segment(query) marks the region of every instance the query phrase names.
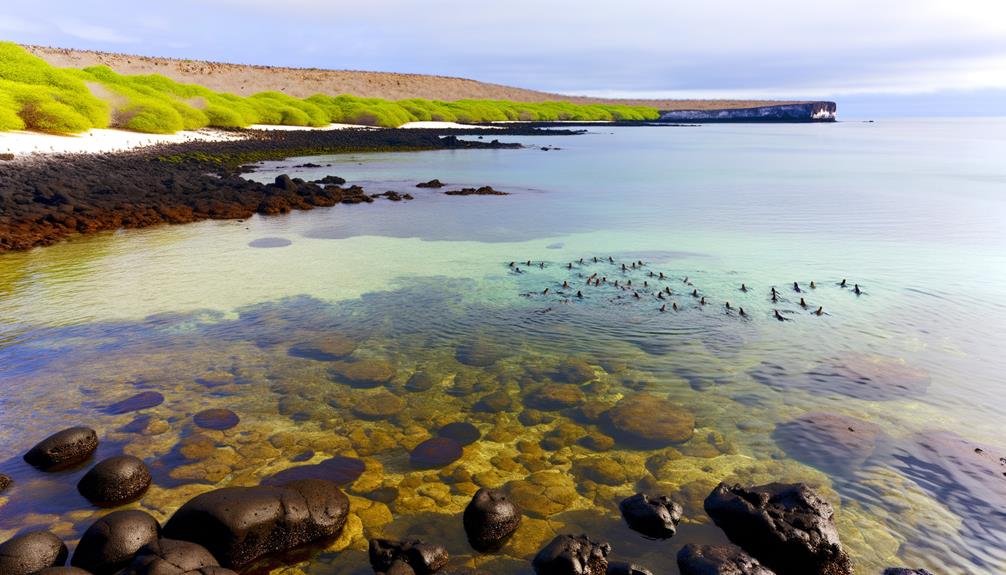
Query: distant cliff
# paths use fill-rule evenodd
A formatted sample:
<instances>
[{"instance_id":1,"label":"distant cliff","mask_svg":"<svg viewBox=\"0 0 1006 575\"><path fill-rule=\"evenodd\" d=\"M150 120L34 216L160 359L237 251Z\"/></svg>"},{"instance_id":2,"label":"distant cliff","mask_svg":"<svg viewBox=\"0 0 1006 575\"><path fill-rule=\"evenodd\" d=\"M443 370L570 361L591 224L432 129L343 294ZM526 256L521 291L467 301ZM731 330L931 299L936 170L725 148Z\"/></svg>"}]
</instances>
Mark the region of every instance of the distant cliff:
<instances>
[{"instance_id":1,"label":"distant cliff","mask_svg":"<svg viewBox=\"0 0 1006 575\"><path fill-rule=\"evenodd\" d=\"M837 106L835 102L821 101L817 102L798 103L729 109L711 110L667 110L661 111L661 121L716 122L835 122L837 115Z\"/></svg>"}]
</instances>

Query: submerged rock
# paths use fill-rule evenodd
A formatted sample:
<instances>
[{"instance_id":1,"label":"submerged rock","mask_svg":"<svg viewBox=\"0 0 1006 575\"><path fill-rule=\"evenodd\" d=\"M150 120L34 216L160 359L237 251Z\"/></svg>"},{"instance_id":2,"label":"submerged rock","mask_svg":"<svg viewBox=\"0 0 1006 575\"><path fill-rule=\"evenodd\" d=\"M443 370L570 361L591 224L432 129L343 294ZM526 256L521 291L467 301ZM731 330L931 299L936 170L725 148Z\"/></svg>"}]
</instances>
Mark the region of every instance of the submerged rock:
<instances>
[{"instance_id":1,"label":"submerged rock","mask_svg":"<svg viewBox=\"0 0 1006 575\"><path fill-rule=\"evenodd\" d=\"M394 368L387 361L372 359L366 359L340 365L332 369L337 378L353 387L362 388L373 388L386 384L395 374Z\"/></svg>"},{"instance_id":2,"label":"submerged rock","mask_svg":"<svg viewBox=\"0 0 1006 575\"><path fill-rule=\"evenodd\" d=\"M33 575L94 575L90 572L76 567L58 566L56 567L50 567L37 572Z\"/></svg>"},{"instance_id":3,"label":"submerged rock","mask_svg":"<svg viewBox=\"0 0 1006 575\"><path fill-rule=\"evenodd\" d=\"M469 445L477 441L481 438L481 432L473 424L466 422L452 422L441 427L437 432L437 436L453 439L463 446Z\"/></svg>"},{"instance_id":4,"label":"submerged rock","mask_svg":"<svg viewBox=\"0 0 1006 575\"><path fill-rule=\"evenodd\" d=\"M64 565L67 559L68 551L65 545L59 538L49 531L33 531L16 536L0 545L0 572L4 575L30 575L46 568Z\"/></svg>"},{"instance_id":5,"label":"submerged rock","mask_svg":"<svg viewBox=\"0 0 1006 575\"><path fill-rule=\"evenodd\" d=\"M369 543L369 556L370 562L375 572L390 575L394 573L422 575L429 575L436 572L445 567L449 559L448 549L440 545L426 543L420 540L398 541L383 539L371 539Z\"/></svg>"},{"instance_id":6,"label":"submerged rock","mask_svg":"<svg viewBox=\"0 0 1006 575\"><path fill-rule=\"evenodd\" d=\"M775 483L748 488L720 483L705 500L704 508L716 525L720 527L732 541L780 575L853 575L851 560L843 549L834 522L834 512L831 505L802 483L792 484Z\"/></svg>"},{"instance_id":7,"label":"submerged rock","mask_svg":"<svg viewBox=\"0 0 1006 575\"><path fill-rule=\"evenodd\" d=\"M638 393L622 398L607 414L607 421L613 435L645 447L662 447L687 441L694 434L695 420L691 413L665 399L645 393Z\"/></svg>"},{"instance_id":8,"label":"submerged rock","mask_svg":"<svg viewBox=\"0 0 1006 575\"><path fill-rule=\"evenodd\" d=\"M596 375L592 366L584 360L575 358L570 358L561 362L553 375L553 379L558 382L573 384L583 384L595 379Z\"/></svg>"},{"instance_id":9,"label":"submerged rock","mask_svg":"<svg viewBox=\"0 0 1006 575\"><path fill-rule=\"evenodd\" d=\"M925 569L915 569L899 567L894 568L888 568L884 570L882 575L932 575L934 574Z\"/></svg>"},{"instance_id":10,"label":"submerged rock","mask_svg":"<svg viewBox=\"0 0 1006 575\"><path fill-rule=\"evenodd\" d=\"M13 479L4 474L0 474L0 493L2 493L8 489L13 483Z\"/></svg>"},{"instance_id":11,"label":"submerged rock","mask_svg":"<svg viewBox=\"0 0 1006 575\"><path fill-rule=\"evenodd\" d=\"M531 407L547 411L554 411L574 407L584 402L586 398L583 391L579 387L565 384L547 384L528 394L525 398L525 404Z\"/></svg>"},{"instance_id":12,"label":"submerged rock","mask_svg":"<svg viewBox=\"0 0 1006 575\"><path fill-rule=\"evenodd\" d=\"M73 466L89 459L97 448L99 443L96 432L91 428L79 426L65 429L46 438L30 449L23 457L26 462L42 471L53 471Z\"/></svg>"},{"instance_id":13,"label":"submerged rock","mask_svg":"<svg viewBox=\"0 0 1006 575\"><path fill-rule=\"evenodd\" d=\"M652 571L642 566L633 563L623 562L613 562L608 565L606 572L606 575L654 575Z\"/></svg>"},{"instance_id":14,"label":"submerged rock","mask_svg":"<svg viewBox=\"0 0 1006 575\"><path fill-rule=\"evenodd\" d=\"M773 437L778 445L791 457L805 463L827 470L846 470L860 465L873 454L882 431L878 425L849 416L825 413L809 413L790 421L777 425Z\"/></svg>"},{"instance_id":15,"label":"submerged rock","mask_svg":"<svg viewBox=\"0 0 1006 575\"><path fill-rule=\"evenodd\" d=\"M95 575L112 575L127 565L141 548L157 541L160 536L160 525L150 514L139 510L122 510L113 512L95 521L84 533L73 554L71 565L84 569Z\"/></svg>"},{"instance_id":16,"label":"submerged rock","mask_svg":"<svg viewBox=\"0 0 1006 575\"><path fill-rule=\"evenodd\" d=\"M612 549L609 543L593 541L585 535L559 535L537 553L532 562L536 575L605 575L608 567L607 557Z\"/></svg>"},{"instance_id":17,"label":"submerged rock","mask_svg":"<svg viewBox=\"0 0 1006 575\"><path fill-rule=\"evenodd\" d=\"M146 391L134 395L115 403L109 405L104 408L105 413L112 415L118 415L155 407L161 405L165 399L161 393L153 391Z\"/></svg>"},{"instance_id":18,"label":"submerged rock","mask_svg":"<svg viewBox=\"0 0 1006 575\"><path fill-rule=\"evenodd\" d=\"M483 337L477 336L468 340L457 346L455 355L457 360L462 363L470 366L479 367L488 367L505 357L505 353L502 348Z\"/></svg>"},{"instance_id":19,"label":"submerged rock","mask_svg":"<svg viewBox=\"0 0 1006 575\"><path fill-rule=\"evenodd\" d=\"M194 423L201 428L215 430L225 430L230 429L238 425L240 421L239 416L231 410L223 408L216 408L200 411L193 416Z\"/></svg>"},{"instance_id":20,"label":"submerged rock","mask_svg":"<svg viewBox=\"0 0 1006 575\"><path fill-rule=\"evenodd\" d=\"M236 487L221 488L198 496L183 505L164 526L164 536L198 543L208 549L224 567L240 567L266 554L288 550L313 541L335 537L342 529L349 514L349 500L336 483L317 479L309 479L290 482L280 486Z\"/></svg>"},{"instance_id":21,"label":"submerged rock","mask_svg":"<svg viewBox=\"0 0 1006 575\"><path fill-rule=\"evenodd\" d=\"M141 548L126 568L121 571L118 575L223 575L231 572L220 568L218 562L208 550L198 544L182 540L160 539Z\"/></svg>"},{"instance_id":22,"label":"submerged rock","mask_svg":"<svg viewBox=\"0 0 1006 575\"><path fill-rule=\"evenodd\" d=\"M366 467L362 460L343 456L337 456L312 465L305 465L288 468L262 480L263 485L280 485L292 481L304 479L319 479L331 481L341 486L351 483L362 475Z\"/></svg>"},{"instance_id":23,"label":"submerged rock","mask_svg":"<svg viewBox=\"0 0 1006 575\"><path fill-rule=\"evenodd\" d=\"M461 458L463 454L463 446L455 440L444 437L436 437L424 441L414 448L410 455L410 464L416 469L431 469L443 467Z\"/></svg>"},{"instance_id":24,"label":"submerged rock","mask_svg":"<svg viewBox=\"0 0 1006 575\"><path fill-rule=\"evenodd\" d=\"M288 352L289 356L320 361L335 361L350 356L355 350L357 346L355 341L341 334L329 334L317 339L296 343L289 348Z\"/></svg>"},{"instance_id":25,"label":"submerged rock","mask_svg":"<svg viewBox=\"0 0 1006 575\"><path fill-rule=\"evenodd\" d=\"M474 549L485 552L500 548L521 524L522 514L518 506L501 490L481 488L475 494L463 513L463 523L468 540Z\"/></svg>"},{"instance_id":26,"label":"submerged rock","mask_svg":"<svg viewBox=\"0 0 1006 575\"><path fill-rule=\"evenodd\" d=\"M264 237L262 238L258 238L248 243L248 246L254 248L275 248L286 247L292 245L292 241L288 239L280 237Z\"/></svg>"},{"instance_id":27,"label":"submerged rock","mask_svg":"<svg viewBox=\"0 0 1006 575\"><path fill-rule=\"evenodd\" d=\"M687 544L678 552L677 563L682 575L775 575L772 571L761 565L757 560L746 553L739 547L735 545L705 545Z\"/></svg>"},{"instance_id":28,"label":"submerged rock","mask_svg":"<svg viewBox=\"0 0 1006 575\"><path fill-rule=\"evenodd\" d=\"M930 374L922 369L910 366L901 360L878 356L852 355L824 362L808 373L810 380L810 386L818 390L828 390L855 398L879 401L921 396L925 394L931 382Z\"/></svg>"},{"instance_id":29,"label":"submerged rock","mask_svg":"<svg viewBox=\"0 0 1006 575\"><path fill-rule=\"evenodd\" d=\"M554 470L545 470L533 473L524 479L511 481L506 486L506 491L517 505L531 516L545 518L563 511L576 500L577 496L576 486L571 476L567 473Z\"/></svg>"},{"instance_id":30,"label":"submerged rock","mask_svg":"<svg viewBox=\"0 0 1006 575\"><path fill-rule=\"evenodd\" d=\"M152 481L152 477L145 463L138 458L130 455L122 455L108 458L100 462L85 474L78 484L78 491L94 505L104 507L121 505L139 499L148 489Z\"/></svg>"},{"instance_id":31,"label":"submerged rock","mask_svg":"<svg viewBox=\"0 0 1006 575\"><path fill-rule=\"evenodd\" d=\"M441 379L426 371L416 371L410 378L404 387L409 391L416 392L427 391L440 383Z\"/></svg>"},{"instance_id":32,"label":"submerged rock","mask_svg":"<svg viewBox=\"0 0 1006 575\"><path fill-rule=\"evenodd\" d=\"M649 537L660 539L672 537L676 532L676 528L681 519L683 511L681 506L666 496L651 498L646 493L639 493L621 501L619 507L623 517L631 528Z\"/></svg>"},{"instance_id":33,"label":"submerged rock","mask_svg":"<svg viewBox=\"0 0 1006 575\"><path fill-rule=\"evenodd\" d=\"M416 188L440 188L446 185L436 178L427 182L416 184Z\"/></svg>"},{"instance_id":34,"label":"submerged rock","mask_svg":"<svg viewBox=\"0 0 1006 575\"><path fill-rule=\"evenodd\" d=\"M362 418L374 420L386 419L399 413L404 409L406 405L405 401L398 396L384 389L380 389L377 393L371 393L358 399L353 404L352 410L358 416Z\"/></svg>"}]
</instances>

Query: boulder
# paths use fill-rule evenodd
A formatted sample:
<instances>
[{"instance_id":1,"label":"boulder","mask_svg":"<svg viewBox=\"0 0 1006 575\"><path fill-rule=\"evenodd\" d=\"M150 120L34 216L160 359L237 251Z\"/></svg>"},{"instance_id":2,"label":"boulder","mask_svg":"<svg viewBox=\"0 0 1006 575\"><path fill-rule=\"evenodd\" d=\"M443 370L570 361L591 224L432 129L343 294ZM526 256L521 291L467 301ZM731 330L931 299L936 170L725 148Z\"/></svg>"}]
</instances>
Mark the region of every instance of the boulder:
<instances>
[{"instance_id":1,"label":"boulder","mask_svg":"<svg viewBox=\"0 0 1006 575\"><path fill-rule=\"evenodd\" d=\"M4 474L0 474L0 493L2 493L8 489L13 483L12 478Z\"/></svg>"},{"instance_id":2,"label":"boulder","mask_svg":"<svg viewBox=\"0 0 1006 575\"><path fill-rule=\"evenodd\" d=\"M155 407L163 403L165 399L161 393L153 391L146 391L129 397L115 403L109 405L104 408L105 413L112 415L118 415Z\"/></svg>"},{"instance_id":3,"label":"boulder","mask_svg":"<svg viewBox=\"0 0 1006 575\"><path fill-rule=\"evenodd\" d=\"M340 365L333 369L333 373L337 378L353 387L362 388L373 388L387 383L395 374L395 368L386 361L373 359L366 359Z\"/></svg>"},{"instance_id":4,"label":"boulder","mask_svg":"<svg viewBox=\"0 0 1006 575\"><path fill-rule=\"evenodd\" d=\"M777 444L792 458L825 470L844 470L862 465L874 452L879 438L883 435L880 427L876 424L845 415L825 413L808 413L788 422L777 424L773 437Z\"/></svg>"},{"instance_id":5,"label":"boulder","mask_svg":"<svg viewBox=\"0 0 1006 575\"><path fill-rule=\"evenodd\" d=\"M436 385L440 383L441 379L426 371L418 371L412 374L405 386L405 389L409 391L416 392L426 391L432 388Z\"/></svg>"},{"instance_id":6,"label":"boulder","mask_svg":"<svg viewBox=\"0 0 1006 575\"><path fill-rule=\"evenodd\" d=\"M105 507L121 505L139 499L148 489L152 481L152 477L145 463L137 457L129 455L121 455L108 458L95 465L78 483L78 491L94 505Z\"/></svg>"},{"instance_id":7,"label":"boulder","mask_svg":"<svg viewBox=\"0 0 1006 575\"><path fill-rule=\"evenodd\" d=\"M58 566L60 567L50 567L42 570L35 573L35 575L94 575L90 572L76 567Z\"/></svg>"},{"instance_id":8,"label":"boulder","mask_svg":"<svg viewBox=\"0 0 1006 575\"><path fill-rule=\"evenodd\" d=\"M586 400L584 393L578 386L552 383L544 385L528 394L525 398L525 404L530 407L547 411L555 411L578 406Z\"/></svg>"},{"instance_id":9,"label":"boulder","mask_svg":"<svg viewBox=\"0 0 1006 575\"><path fill-rule=\"evenodd\" d=\"M439 437L445 437L457 441L460 445L465 446L470 445L481 438L481 433L477 427L470 423L466 422L453 422L445 425L436 432Z\"/></svg>"},{"instance_id":10,"label":"boulder","mask_svg":"<svg viewBox=\"0 0 1006 575\"><path fill-rule=\"evenodd\" d=\"M654 575L653 572L646 568L633 563L623 562L613 562L608 565L606 572L606 575Z\"/></svg>"},{"instance_id":11,"label":"boulder","mask_svg":"<svg viewBox=\"0 0 1006 575\"><path fill-rule=\"evenodd\" d=\"M229 409L221 408L214 408L201 411L197 413L193 416L194 423L199 427L206 429L217 430L225 430L230 429L238 425L240 419L238 415Z\"/></svg>"},{"instance_id":12,"label":"boulder","mask_svg":"<svg viewBox=\"0 0 1006 575\"><path fill-rule=\"evenodd\" d=\"M126 566L140 549L157 541L160 536L160 525L150 514L139 510L122 510L113 512L95 521L83 534L70 562L73 566L86 570L95 575L111 575Z\"/></svg>"},{"instance_id":13,"label":"boulder","mask_svg":"<svg viewBox=\"0 0 1006 575\"><path fill-rule=\"evenodd\" d=\"M455 440L444 437L435 437L422 442L414 448L410 455L410 464L416 469L430 469L441 468L461 458L463 454L463 446Z\"/></svg>"},{"instance_id":14,"label":"boulder","mask_svg":"<svg viewBox=\"0 0 1006 575\"><path fill-rule=\"evenodd\" d=\"M455 354L457 360L466 365L477 367L488 367L505 357L505 350L500 346L484 337L477 336L464 342L457 346Z\"/></svg>"},{"instance_id":15,"label":"boulder","mask_svg":"<svg viewBox=\"0 0 1006 575\"><path fill-rule=\"evenodd\" d=\"M127 567L120 571L118 575L222 575L234 573L228 570L220 568L218 562L208 550L198 544L186 541L166 539L160 539L141 548Z\"/></svg>"},{"instance_id":16,"label":"boulder","mask_svg":"<svg viewBox=\"0 0 1006 575\"><path fill-rule=\"evenodd\" d=\"M406 402L400 397L384 389L380 389L375 393L369 393L357 399L353 402L352 407L353 413L360 417L365 419L376 420L387 419L403 411L406 406Z\"/></svg>"},{"instance_id":17,"label":"boulder","mask_svg":"<svg viewBox=\"0 0 1006 575\"><path fill-rule=\"evenodd\" d=\"M0 574L7 575L30 575L49 567L63 566L67 560L68 551L65 545L57 536L47 531L33 531L16 536L0 545Z\"/></svg>"},{"instance_id":18,"label":"boulder","mask_svg":"<svg viewBox=\"0 0 1006 575\"><path fill-rule=\"evenodd\" d=\"M317 479L308 479L290 482L280 486L236 487L223 488L202 494L185 503L170 519L164 527L164 536L198 543L207 548L224 567L240 567L266 554L288 550L313 541L332 538L341 532L349 513L349 500L336 483Z\"/></svg>"},{"instance_id":19,"label":"boulder","mask_svg":"<svg viewBox=\"0 0 1006 575\"><path fill-rule=\"evenodd\" d=\"M553 540L537 553L532 562L536 575L605 575L608 567L607 557L611 551L611 545L605 542L597 542L592 540L585 535L558 535Z\"/></svg>"},{"instance_id":20,"label":"boulder","mask_svg":"<svg viewBox=\"0 0 1006 575\"><path fill-rule=\"evenodd\" d=\"M434 179L427 182L417 184L416 187L419 188L440 188L446 185L437 179Z\"/></svg>"},{"instance_id":21,"label":"boulder","mask_svg":"<svg viewBox=\"0 0 1006 575\"><path fill-rule=\"evenodd\" d=\"M357 346L355 341L341 334L329 334L323 337L309 341L300 342L291 346L288 351L290 356L319 361L335 361L347 357L353 353Z\"/></svg>"},{"instance_id":22,"label":"boulder","mask_svg":"<svg viewBox=\"0 0 1006 575\"><path fill-rule=\"evenodd\" d=\"M678 552L677 561L681 575L776 575L763 566L755 559L735 545L707 545L687 544Z\"/></svg>"},{"instance_id":23,"label":"boulder","mask_svg":"<svg viewBox=\"0 0 1006 575\"><path fill-rule=\"evenodd\" d=\"M263 485L281 485L295 480L308 479L321 479L331 481L341 486L351 483L360 477L366 469L365 463L359 459L343 456L336 456L314 464L291 467L278 472L262 480Z\"/></svg>"},{"instance_id":24,"label":"boulder","mask_svg":"<svg viewBox=\"0 0 1006 575\"><path fill-rule=\"evenodd\" d=\"M681 519L683 510L680 504L673 502L668 496L662 496L651 498L646 493L639 493L621 501L619 505L620 510L629 527L646 536L656 539L663 539L671 537L676 533L676 528Z\"/></svg>"},{"instance_id":25,"label":"boulder","mask_svg":"<svg viewBox=\"0 0 1006 575\"><path fill-rule=\"evenodd\" d=\"M852 565L849 557L843 549L834 522L833 507L803 483L787 484L775 483L748 488L720 483L705 500L704 509L730 539L779 575L853 575Z\"/></svg>"},{"instance_id":26,"label":"boulder","mask_svg":"<svg viewBox=\"0 0 1006 575\"><path fill-rule=\"evenodd\" d=\"M24 460L31 465L44 471L53 471L68 468L87 460L93 455L99 443L96 432L91 428L79 426L65 429L50 436L40 442L30 449L24 456Z\"/></svg>"},{"instance_id":27,"label":"boulder","mask_svg":"<svg viewBox=\"0 0 1006 575\"><path fill-rule=\"evenodd\" d=\"M894 567L892 568L887 568L884 570L882 575L932 575L934 574L925 569L915 569L900 567Z\"/></svg>"},{"instance_id":28,"label":"boulder","mask_svg":"<svg viewBox=\"0 0 1006 575\"><path fill-rule=\"evenodd\" d=\"M522 517L522 513L518 506L501 490L481 488L475 494L463 513L463 524L469 542L474 549L485 552L499 549L519 527Z\"/></svg>"},{"instance_id":29,"label":"boulder","mask_svg":"<svg viewBox=\"0 0 1006 575\"><path fill-rule=\"evenodd\" d=\"M663 398L645 393L637 393L623 397L605 416L612 435L643 447L658 448L684 442L691 438L694 432L695 420L691 413Z\"/></svg>"},{"instance_id":30,"label":"boulder","mask_svg":"<svg viewBox=\"0 0 1006 575\"><path fill-rule=\"evenodd\" d=\"M445 567L449 559L448 550L441 545L429 544L419 540L395 541L384 539L371 539L369 545L369 554L370 562L375 572L389 575L393 573L427 575L434 573Z\"/></svg>"}]
</instances>

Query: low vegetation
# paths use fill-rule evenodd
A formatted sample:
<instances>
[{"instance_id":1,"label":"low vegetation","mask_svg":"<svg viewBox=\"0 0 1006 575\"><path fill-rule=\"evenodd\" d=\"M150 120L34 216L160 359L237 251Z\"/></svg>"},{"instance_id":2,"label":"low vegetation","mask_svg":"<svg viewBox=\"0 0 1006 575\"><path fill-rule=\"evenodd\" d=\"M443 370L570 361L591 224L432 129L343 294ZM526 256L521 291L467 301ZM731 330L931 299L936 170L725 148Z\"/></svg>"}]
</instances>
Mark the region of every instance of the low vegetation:
<instances>
[{"instance_id":1,"label":"low vegetation","mask_svg":"<svg viewBox=\"0 0 1006 575\"><path fill-rule=\"evenodd\" d=\"M0 41L0 131L27 129L55 133L78 133L93 128L113 127L148 133L171 133L208 127L243 127L258 124L320 127L334 122L393 128L414 121L441 121L467 123L502 121L584 121L653 120L659 116L656 109L642 106L610 105L581 105L562 102L527 103L493 100L472 100L444 101L413 99L395 101L346 95L333 96L318 94L302 100L276 91L263 92L248 97L216 92L198 85L179 83L160 75L120 75L104 65L80 70L54 67L15 44Z\"/></svg>"}]
</instances>

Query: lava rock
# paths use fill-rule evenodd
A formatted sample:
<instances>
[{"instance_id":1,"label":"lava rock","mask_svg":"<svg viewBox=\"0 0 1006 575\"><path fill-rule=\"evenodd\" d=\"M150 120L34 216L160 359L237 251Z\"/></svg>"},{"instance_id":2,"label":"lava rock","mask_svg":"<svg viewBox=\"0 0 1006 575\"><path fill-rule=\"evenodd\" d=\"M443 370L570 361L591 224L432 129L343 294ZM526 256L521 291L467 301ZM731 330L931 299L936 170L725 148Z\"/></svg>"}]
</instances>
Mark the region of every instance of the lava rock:
<instances>
[{"instance_id":1,"label":"lava rock","mask_svg":"<svg viewBox=\"0 0 1006 575\"><path fill-rule=\"evenodd\" d=\"M226 570L221 570L217 561L209 551L198 544L186 541L166 539L161 539L141 548L126 568L120 571L118 575L223 575L230 572Z\"/></svg>"},{"instance_id":2,"label":"lava rock","mask_svg":"<svg viewBox=\"0 0 1006 575\"><path fill-rule=\"evenodd\" d=\"M612 434L643 447L663 447L687 441L694 434L695 420L691 413L663 398L644 393L636 393L620 400L606 415Z\"/></svg>"},{"instance_id":3,"label":"lava rock","mask_svg":"<svg viewBox=\"0 0 1006 575\"><path fill-rule=\"evenodd\" d=\"M83 534L70 562L74 566L84 569L96 575L111 575L126 566L141 548L157 541L160 536L160 524L146 512L135 510L122 510L113 512L97 520Z\"/></svg>"},{"instance_id":4,"label":"lava rock","mask_svg":"<svg viewBox=\"0 0 1006 575\"><path fill-rule=\"evenodd\" d=\"M661 496L651 499L647 494L639 493L621 501L619 505L620 510L629 527L642 534L655 539L664 539L672 537L676 532L676 527L680 521L683 511L682 506L674 502L668 496Z\"/></svg>"},{"instance_id":5,"label":"lava rock","mask_svg":"<svg viewBox=\"0 0 1006 575\"><path fill-rule=\"evenodd\" d=\"M459 190L453 190L444 192L445 195L456 196L481 195L500 195L498 196L510 195L506 192L498 191L489 186L484 186L477 188L463 188Z\"/></svg>"},{"instance_id":6,"label":"lava rock","mask_svg":"<svg viewBox=\"0 0 1006 575\"><path fill-rule=\"evenodd\" d=\"M611 551L611 545L605 542L597 542L592 540L585 535L559 535L535 555L532 564L537 575L604 575L608 567L607 557Z\"/></svg>"},{"instance_id":7,"label":"lava rock","mask_svg":"<svg viewBox=\"0 0 1006 575\"><path fill-rule=\"evenodd\" d=\"M776 575L763 566L754 558L735 545L705 545L687 544L678 552L677 561L681 575Z\"/></svg>"},{"instance_id":8,"label":"lava rock","mask_svg":"<svg viewBox=\"0 0 1006 575\"><path fill-rule=\"evenodd\" d=\"M436 435L457 441L460 445L465 446L470 445L481 438L481 433L477 427L470 423L466 422L453 422L443 426L438 431Z\"/></svg>"},{"instance_id":9,"label":"lava rock","mask_svg":"<svg viewBox=\"0 0 1006 575\"><path fill-rule=\"evenodd\" d=\"M654 575L651 570L633 563L621 562L614 562L609 564L606 571L606 575Z\"/></svg>"},{"instance_id":10,"label":"lava rock","mask_svg":"<svg viewBox=\"0 0 1006 575\"><path fill-rule=\"evenodd\" d=\"M317 479L306 479L287 483L281 486L235 487L222 488L202 494L185 503L171 518L164 527L165 536L199 543L205 547L226 567L240 567L266 554L288 550L313 541L331 538L340 533L346 521L349 510L349 500L336 483Z\"/></svg>"},{"instance_id":11,"label":"lava rock","mask_svg":"<svg viewBox=\"0 0 1006 575\"><path fill-rule=\"evenodd\" d=\"M434 179L424 183L420 183L415 186L418 188L440 188L446 185L437 179Z\"/></svg>"},{"instance_id":12,"label":"lava rock","mask_svg":"<svg viewBox=\"0 0 1006 575\"><path fill-rule=\"evenodd\" d=\"M314 182L314 183L319 184L338 185L342 185L346 183L345 179L337 176L331 175L327 175L323 178Z\"/></svg>"},{"instance_id":13,"label":"lava rock","mask_svg":"<svg viewBox=\"0 0 1006 575\"><path fill-rule=\"evenodd\" d=\"M331 481L341 486L351 483L360 477L365 470L365 463L359 459L342 456L336 456L316 464L291 467L278 472L262 481L262 485L281 485L295 480L308 479L319 479Z\"/></svg>"},{"instance_id":14,"label":"lava rock","mask_svg":"<svg viewBox=\"0 0 1006 575\"><path fill-rule=\"evenodd\" d=\"M104 408L105 413L112 415L118 415L155 407L162 404L165 398L161 393L153 391L146 391L129 397L118 402L111 404Z\"/></svg>"},{"instance_id":15,"label":"lava rock","mask_svg":"<svg viewBox=\"0 0 1006 575\"><path fill-rule=\"evenodd\" d=\"M13 484L13 480L8 476L4 474L0 474L0 493L2 493L6 490Z\"/></svg>"},{"instance_id":16,"label":"lava rock","mask_svg":"<svg viewBox=\"0 0 1006 575\"><path fill-rule=\"evenodd\" d=\"M95 465L78 483L78 491L94 505L105 507L121 505L139 499L148 489L152 481L152 477L145 463L138 458L130 455L122 455L108 458Z\"/></svg>"},{"instance_id":17,"label":"lava rock","mask_svg":"<svg viewBox=\"0 0 1006 575\"><path fill-rule=\"evenodd\" d=\"M849 557L842 548L834 521L833 507L803 483L787 484L775 483L748 488L720 483L705 500L704 508L715 524L723 530L730 540L780 575L853 575L852 565Z\"/></svg>"},{"instance_id":18,"label":"lava rock","mask_svg":"<svg viewBox=\"0 0 1006 575\"><path fill-rule=\"evenodd\" d=\"M370 562L375 572L388 574L413 572L417 575L427 575L437 572L447 564L449 557L447 549L440 545L425 543L419 540L401 541L395 541L384 539L371 539L369 545L369 554Z\"/></svg>"},{"instance_id":19,"label":"lava rock","mask_svg":"<svg viewBox=\"0 0 1006 575\"><path fill-rule=\"evenodd\" d=\"M92 429L87 427L72 427L56 433L39 442L24 455L24 460L31 465L44 471L53 471L67 468L85 461L93 455L99 443L96 432Z\"/></svg>"},{"instance_id":20,"label":"lava rock","mask_svg":"<svg viewBox=\"0 0 1006 575\"><path fill-rule=\"evenodd\" d=\"M463 524L469 542L474 549L485 552L499 549L510 537L520 525L522 518L522 513L519 507L501 490L481 488L475 494L463 513Z\"/></svg>"},{"instance_id":21,"label":"lava rock","mask_svg":"<svg viewBox=\"0 0 1006 575\"><path fill-rule=\"evenodd\" d=\"M68 551L64 543L56 536L48 531L33 531L15 537L0 545L0 574L7 575L29 575L46 568L64 565L67 559Z\"/></svg>"},{"instance_id":22,"label":"lava rock","mask_svg":"<svg viewBox=\"0 0 1006 575\"><path fill-rule=\"evenodd\" d=\"M435 437L422 442L414 448L410 455L410 464L416 469L430 469L441 468L463 457L463 446L455 440L444 437Z\"/></svg>"},{"instance_id":23,"label":"lava rock","mask_svg":"<svg viewBox=\"0 0 1006 575\"><path fill-rule=\"evenodd\" d=\"M91 572L75 567L57 566L59 567L50 567L37 572L33 575L93 575Z\"/></svg>"},{"instance_id":24,"label":"lava rock","mask_svg":"<svg viewBox=\"0 0 1006 575\"><path fill-rule=\"evenodd\" d=\"M231 410L222 408L215 408L201 411L197 413L192 417L197 426L205 429L218 430L226 430L237 426L240 421L239 416Z\"/></svg>"}]
</instances>

